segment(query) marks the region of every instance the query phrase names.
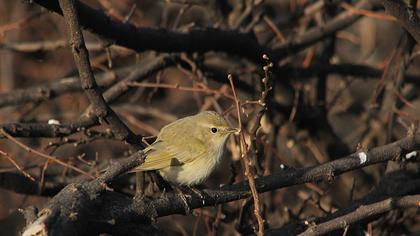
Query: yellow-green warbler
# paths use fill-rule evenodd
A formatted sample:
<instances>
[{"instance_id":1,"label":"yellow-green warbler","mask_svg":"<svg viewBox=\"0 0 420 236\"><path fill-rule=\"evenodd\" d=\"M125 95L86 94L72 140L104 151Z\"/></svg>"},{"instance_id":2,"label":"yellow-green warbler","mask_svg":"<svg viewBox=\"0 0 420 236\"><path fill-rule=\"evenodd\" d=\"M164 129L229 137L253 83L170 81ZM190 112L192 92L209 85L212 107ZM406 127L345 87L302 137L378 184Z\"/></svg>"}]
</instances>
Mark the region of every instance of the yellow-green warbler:
<instances>
[{"instance_id":1,"label":"yellow-green warbler","mask_svg":"<svg viewBox=\"0 0 420 236\"><path fill-rule=\"evenodd\" d=\"M223 117L214 111L207 111L180 119L163 127L157 137L156 141L144 150L147 155L144 163L131 171L136 172L154 170L158 170L161 176L165 179L173 183L189 186L202 183L211 173L220 161L223 154L226 141L229 135L237 131L235 128L231 128Z\"/></svg>"}]
</instances>

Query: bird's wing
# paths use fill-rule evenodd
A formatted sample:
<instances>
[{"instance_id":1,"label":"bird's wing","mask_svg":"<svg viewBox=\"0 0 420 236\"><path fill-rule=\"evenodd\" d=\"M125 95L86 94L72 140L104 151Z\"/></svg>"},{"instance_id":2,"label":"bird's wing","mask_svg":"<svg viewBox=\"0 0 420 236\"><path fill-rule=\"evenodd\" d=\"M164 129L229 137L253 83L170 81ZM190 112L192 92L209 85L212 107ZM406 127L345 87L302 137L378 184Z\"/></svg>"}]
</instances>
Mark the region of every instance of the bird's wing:
<instances>
[{"instance_id":1,"label":"bird's wing","mask_svg":"<svg viewBox=\"0 0 420 236\"><path fill-rule=\"evenodd\" d=\"M207 148L205 144L201 140L193 138L189 138L189 145L173 145L169 144L163 140L158 140L145 150L147 155L144 163L133 170L134 171L141 171L156 170L164 168L171 166L180 166L184 164L192 161L205 155Z\"/></svg>"}]
</instances>

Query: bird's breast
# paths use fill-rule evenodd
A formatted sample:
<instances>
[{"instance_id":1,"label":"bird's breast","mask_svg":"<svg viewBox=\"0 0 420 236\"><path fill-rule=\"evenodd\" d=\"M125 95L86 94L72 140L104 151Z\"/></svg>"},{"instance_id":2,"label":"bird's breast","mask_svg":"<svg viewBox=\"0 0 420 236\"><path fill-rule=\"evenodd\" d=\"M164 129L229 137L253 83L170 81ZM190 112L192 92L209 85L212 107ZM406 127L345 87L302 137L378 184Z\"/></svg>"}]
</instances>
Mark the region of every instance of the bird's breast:
<instances>
[{"instance_id":1,"label":"bird's breast","mask_svg":"<svg viewBox=\"0 0 420 236\"><path fill-rule=\"evenodd\" d=\"M190 186L199 184L206 180L220 162L223 155L224 146L221 146L208 151L208 155L203 156L192 161L179 166L172 166L159 170L160 174L167 180L178 184Z\"/></svg>"}]
</instances>

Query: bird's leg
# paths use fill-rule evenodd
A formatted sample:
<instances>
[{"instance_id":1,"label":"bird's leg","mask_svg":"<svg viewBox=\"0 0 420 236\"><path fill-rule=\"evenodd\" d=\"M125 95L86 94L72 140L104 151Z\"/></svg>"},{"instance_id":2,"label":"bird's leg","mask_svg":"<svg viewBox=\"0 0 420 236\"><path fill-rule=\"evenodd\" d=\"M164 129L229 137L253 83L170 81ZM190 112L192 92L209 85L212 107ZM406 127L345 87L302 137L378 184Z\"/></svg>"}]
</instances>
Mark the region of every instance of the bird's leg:
<instances>
[{"instance_id":1,"label":"bird's leg","mask_svg":"<svg viewBox=\"0 0 420 236\"><path fill-rule=\"evenodd\" d=\"M184 206L185 212L186 216L187 215L191 214L191 208L189 203L187 199L188 198L187 196L179 187L175 186L171 186L171 184L162 179L167 187L163 187L161 197L165 196L167 190L171 191L175 194L173 195L178 195L181 199Z\"/></svg>"},{"instance_id":2,"label":"bird's leg","mask_svg":"<svg viewBox=\"0 0 420 236\"><path fill-rule=\"evenodd\" d=\"M135 198L140 198L144 195L145 191L145 177L144 172L136 172L135 175L136 181Z\"/></svg>"},{"instance_id":3,"label":"bird's leg","mask_svg":"<svg viewBox=\"0 0 420 236\"><path fill-rule=\"evenodd\" d=\"M158 172L152 171L148 173L150 173L150 176L152 180L157 186L161 191L169 192L173 191L173 188L170 183L165 180L160 176Z\"/></svg>"},{"instance_id":4,"label":"bird's leg","mask_svg":"<svg viewBox=\"0 0 420 236\"><path fill-rule=\"evenodd\" d=\"M199 190L191 188L192 187L185 187L187 188L186 195L183 190L182 192L181 186L172 186L171 183L165 180L160 176L158 172L149 172L152 180L158 187L162 192L161 196L165 196L166 192L170 192L172 191L178 194L180 197L183 203L186 215L190 214L191 212L191 208L189 203L188 202L187 198L187 194L191 194L191 192L193 192L201 197L203 196Z\"/></svg>"},{"instance_id":5,"label":"bird's leg","mask_svg":"<svg viewBox=\"0 0 420 236\"><path fill-rule=\"evenodd\" d=\"M165 187L162 191L161 195L160 196L161 198L165 196L166 196L166 191Z\"/></svg>"}]
</instances>

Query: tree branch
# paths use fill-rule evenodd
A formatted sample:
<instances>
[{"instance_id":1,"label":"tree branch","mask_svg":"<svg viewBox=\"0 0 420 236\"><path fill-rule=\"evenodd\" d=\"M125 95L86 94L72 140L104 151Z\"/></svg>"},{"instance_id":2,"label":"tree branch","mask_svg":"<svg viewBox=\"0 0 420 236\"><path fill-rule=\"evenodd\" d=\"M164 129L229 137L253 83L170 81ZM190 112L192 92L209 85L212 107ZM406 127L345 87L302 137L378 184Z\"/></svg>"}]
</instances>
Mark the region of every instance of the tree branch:
<instances>
[{"instance_id":1,"label":"tree branch","mask_svg":"<svg viewBox=\"0 0 420 236\"><path fill-rule=\"evenodd\" d=\"M77 92L81 91L80 82L79 78L76 76L68 77L59 79L42 85L27 88L19 89L15 89L10 92L0 93L0 108L8 106L13 106L28 103L47 101L63 95L68 93ZM115 71L100 73L96 76L98 81L98 86L101 88L106 88L112 85L116 81L118 77L126 75L133 67L127 67Z\"/></svg>"},{"instance_id":2,"label":"tree branch","mask_svg":"<svg viewBox=\"0 0 420 236\"><path fill-rule=\"evenodd\" d=\"M101 195L108 189L107 184L111 182L114 178L143 163L145 155L142 151L138 151L129 157L112 165L98 178L91 181L73 184L68 185L49 201L44 208L40 212L37 219L29 224L22 235L34 235L43 232L49 235L78 235L86 230L89 220L92 216L95 205L99 203L107 205L108 203L103 202Z\"/></svg>"},{"instance_id":3,"label":"tree branch","mask_svg":"<svg viewBox=\"0 0 420 236\"><path fill-rule=\"evenodd\" d=\"M361 199L355 201L348 206L326 215L315 218L310 218L294 223L290 223L282 226L276 229L271 229L266 231L267 235L296 235L305 232L309 232L312 227L316 227L327 222L337 222L336 219L340 217L352 214L360 207L373 204L389 198L394 199L407 195L418 194L420 191L420 184L419 177L416 173L405 171L396 171L387 174L383 177L378 185L368 194ZM353 223L354 225L349 224L337 229L336 224L330 224L328 228L323 228L324 234L340 230L343 231L347 227L350 236L358 232L351 232L358 229L357 225ZM363 224L366 222L370 222L381 216L380 214L374 215L366 214L357 221Z\"/></svg>"},{"instance_id":4,"label":"tree branch","mask_svg":"<svg viewBox=\"0 0 420 236\"><path fill-rule=\"evenodd\" d=\"M14 123L0 124L0 128L3 128L9 135L16 137L64 137L99 124L98 120L94 114L91 114L91 106L85 112L78 120L71 122L55 125L43 123ZM151 60L147 60L130 73L122 80L110 87L103 95L107 103L111 103L131 88L126 83L133 81L141 81L160 70L170 65L172 61L171 57L167 55L161 55ZM1 134L0 138L3 138Z\"/></svg>"},{"instance_id":5,"label":"tree branch","mask_svg":"<svg viewBox=\"0 0 420 236\"><path fill-rule=\"evenodd\" d=\"M156 199L132 199L117 193L105 191L103 184L112 181L115 177L139 163L139 158L143 158L142 153L137 153L128 159L124 160L124 164L112 165L106 173L96 180L75 185L69 185L51 200L47 204L42 212L59 212L63 210L63 215L50 214L45 217L41 214L37 220L26 229L37 227L42 224L46 225L42 229L50 232L68 232L67 235L86 231L88 223L77 222L88 219L92 221L98 231L106 229L112 230L125 223L138 222L146 224L150 219L175 214L185 214L185 198L192 209L215 205L246 198L250 196L249 187L247 182L224 186L217 190L202 190L202 196L190 195L181 196L179 194L161 197ZM406 154L420 149L420 136L419 132L415 132L404 139L364 152L357 152L345 157L313 167L297 169L282 169L275 172L271 175L255 179L257 189L259 193L313 181L330 180L343 173L378 163L405 158ZM69 215L74 211L79 216L69 221ZM70 208L62 208L63 203ZM89 209L88 214L81 209ZM78 224L77 229L72 226ZM52 216L55 220L50 222ZM86 189L90 189L88 195ZM92 189L91 185L97 186ZM68 228L72 230L62 230Z\"/></svg>"},{"instance_id":6,"label":"tree branch","mask_svg":"<svg viewBox=\"0 0 420 236\"><path fill-rule=\"evenodd\" d=\"M305 231L298 236L310 236L323 235L334 230L343 229L349 226L366 218L374 217L390 211L396 209L400 209L412 207L420 207L420 194L416 195L410 195L402 197L396 198L390 198L367 205L362 205L353 211L345 215L338 217L326 222L317 225L311 226Z\"/></svg>"},{"instance_id":7,"label":"tree branch","mask_svg":"<svg viewBox=\"0 0 420 236\"><path fill-rule=\"evenodd\" d=\"M102 11L93 9L82 3L76 0L76 8L79 13L81 25L92 32L118 45L133 49L139 52L149 50L153 50L161 52L184 52L188 53L197 52L220 51L235 55L241 56L255 62L262 63L261 57L263 53L268 54L271 59L276 62L292 54L300 51L342 29L352 24L363 16L349 11L343 12L323 26L313 28L302 35L276 46L276 49L272 50L259 44L256 39L249 34L241 33L237 31L222 30L216 29L193 29L186 33L170 31L164 29L142 28L137 28L130 24L117 22L105 15ZM57 2L52 0L35 0L34 2L58 14L63 15ZM372 0L362 0L356 4L357 9L371 10L376 2Z\"/></svg>"},{"instance_id":8,"label":"tree branch","mask_svg":"<svg viewBox=\"0 0 420 236\"><path fill-rule=\"evenodd\" d=\"M59 3L70 32L70 36L71 46L75 62L79 72L81 85L87 96L92 106L94 114L96 115L100 122L104 119L109 123L116 137L129 143L134 147L139 149L142 147L137 136L122 122L114 111L109 107L101 93L94 77L90 64L88 51L86 47L81 29L80 30L78 15L73 0L60 0Z\"/></svg>"}]
</instances>

